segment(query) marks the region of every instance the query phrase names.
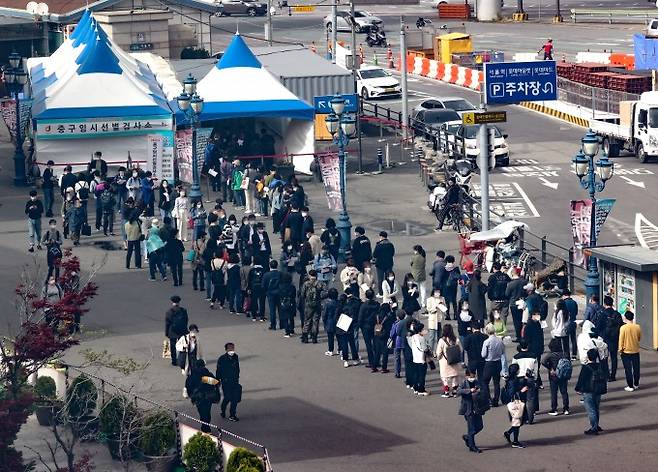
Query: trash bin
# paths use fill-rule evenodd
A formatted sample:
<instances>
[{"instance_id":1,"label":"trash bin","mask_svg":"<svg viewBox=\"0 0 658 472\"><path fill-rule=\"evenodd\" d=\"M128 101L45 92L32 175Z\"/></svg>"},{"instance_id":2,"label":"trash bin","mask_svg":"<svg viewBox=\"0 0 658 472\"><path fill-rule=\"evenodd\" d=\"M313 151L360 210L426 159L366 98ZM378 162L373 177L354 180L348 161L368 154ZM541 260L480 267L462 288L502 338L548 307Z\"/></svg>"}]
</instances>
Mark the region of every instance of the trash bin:
<instances>
[{"instance_id":1,"label":"trash bin","mask_svg":"<svg viewBox=\"0 0 658 472\"><path fill-rule=\"evenodd\" d=\"M629 310L635 313L635 322L642 327L642 334L641 347L651 349L658 349L658 252L649 250L638 246L616 246L612 247L598 247L585 251L597 258L599 266L601 297L608 295L612 297L618 311L623 315L625 311Z\"/></svg>"}]
</instances>

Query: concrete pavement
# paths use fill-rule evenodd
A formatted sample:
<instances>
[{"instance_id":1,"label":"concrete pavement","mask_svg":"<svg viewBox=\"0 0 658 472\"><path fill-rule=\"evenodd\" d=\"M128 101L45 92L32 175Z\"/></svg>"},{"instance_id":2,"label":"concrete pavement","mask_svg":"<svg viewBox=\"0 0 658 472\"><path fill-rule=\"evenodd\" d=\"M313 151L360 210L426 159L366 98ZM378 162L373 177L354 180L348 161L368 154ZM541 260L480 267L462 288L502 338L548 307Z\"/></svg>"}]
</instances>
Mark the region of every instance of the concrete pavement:
<instances>
[{"instance_id":1,"label":"concrete pavement","mask_svg":"<svg viewBox=\"0 0 658 472\"><path fill-rule=\"evenodd\" d=\"M392 375L372 374L363 367L343 368L341 361L324 356L325 345L300 345L298 338L284 339L280 332L269 332L265 323L255 323L220 310L210 311L199 293L191 290L189 268L185 273L185 285L175 291L169 282L148 283L146 270L123 270L123 251L105 253L92 244L101 238L95 236L76 249L85 267L108 258L96 278L101 290L84 322L84 346L152 363L144 372L125 377L111 372L91 370L110 380L132 386L133 391L194 415L193 406L181 396L183 377L159 357L169 296L178 292L190 313L190 320L201 326L201 339L208 363L212 366L226 341L235 341L241 358L244 399L238 413L242 421L236 424L222 422L215 408L213 420L232 431L268 446L276 471L296 472L345 470L387 472L436 468L479 472L495 470L577 470L585 464L589 469L616 468L639 472L655 470L652 453L657 422L646 413L656 408L658 361L655 353L643 352L643 390L630 394L623 392L621 382L615 383L603 403L602 424L607 433L594 439L583 435L587 420L572 390L572 417L539 416L536 425L522 428L521 435L529 449L512 451L505 443L501 433L508 425L507 413L500 407L486 414L484 431L477 440L486 453L477 456L465 450L460 436L465 430L464 420L456 415L458 401L433 395L426 398L415 397ZM440 247L455 255L457 246L453 233L437 235L431 231L433 217L423 210L425 194L420 188L416 168L408 164L380 176L350 176L348 180L351 223L364 225L373 240L378 230L387 228L397 248L396 267L400 276L407 270L412 244L422 244L430 255ZM29 255L25 250L22 204L25 197L9 185L11 162L5 157L2 162L2 235L0 242L4 256L0 262L0 292L9 300L21 266L44 262L45 254ZM312 213L319 226L328 214L320 185L303 182L310 198ZM429 390L436 392L440 385L435 371L428 375ZM12 318L12 311L2 311L0 325ZM542 391L541 408L545 412L547 391ZM76 362L78 349L73 349L68 358ZM412 227L411 235L402 232L407 222ZM7 146L2 146L2 156L7 156Z\"/></svg>"}]
</instances>

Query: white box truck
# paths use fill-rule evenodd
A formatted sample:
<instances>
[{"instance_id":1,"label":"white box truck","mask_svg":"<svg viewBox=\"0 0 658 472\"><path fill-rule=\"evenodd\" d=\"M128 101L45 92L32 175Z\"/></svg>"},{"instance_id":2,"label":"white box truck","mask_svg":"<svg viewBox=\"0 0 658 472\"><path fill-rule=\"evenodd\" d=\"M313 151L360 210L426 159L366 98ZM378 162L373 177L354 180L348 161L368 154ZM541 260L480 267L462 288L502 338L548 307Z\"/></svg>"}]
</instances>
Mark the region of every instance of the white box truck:
<instances>
[{"instance_id":1,"label":"white box truck","mask_svg":"<svg viewBox=\"0 0 658 472\"><path fill-rule=\"evenodd\" d=\"M614 122L594 120L590 120L590 128L603 140L603 149L609 157L617 157L622 149L633 153L643 164L653 157L658 157L658 91L642 93L639 101L626 101L620 102L620 111L619 116Z\"/></svg>"}]
</instances>

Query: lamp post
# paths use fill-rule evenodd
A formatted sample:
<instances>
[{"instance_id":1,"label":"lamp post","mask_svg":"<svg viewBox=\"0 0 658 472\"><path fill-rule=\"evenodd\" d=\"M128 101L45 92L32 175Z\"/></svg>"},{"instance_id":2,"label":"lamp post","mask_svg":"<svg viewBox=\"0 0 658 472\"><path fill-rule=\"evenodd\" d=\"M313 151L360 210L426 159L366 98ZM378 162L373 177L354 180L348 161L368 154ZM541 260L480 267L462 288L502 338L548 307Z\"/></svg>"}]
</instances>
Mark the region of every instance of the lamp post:
<instances>
[{"instance_id":1,"label":"lamp post","mask_svg":"<svg viewBox=\"0 0 658 472\"><path fill-rule=\"evenodd\" d=\"M10 92L14 95L16 110L15 114L16 118L15 131L16 129L16 139L14 157L14 172L15 170L14 183L17 186L23 186L27 185L26 172L26 157L23 148L25 137L21 126L20 105L20 93L22 93L27 80L27 74L23 69L23 60L20 54L14 52L9 55L9 67L5 72L5 78Z\"/></svg>"},{"instance_id":2,"label":"lamp post","mask_svg":"<svg viewBox=\"0 0 658 472\"><path fill-rule=\"evenodd\" d=\"M356 129L356 121L354 117L345 113L345 101L342 97L337 95L330 101L332 112L325 119L327 128L333 137L333 141L338 147L338 151L340 178L341 212L338 219L337 228L341 235L341 242L339 252L340 260L344 262L350 251L351 228L351 224L347 210L346 199L346 175L345 148L354 134Z\"/></svg>"},{"instance_id":3,"label":"lamp post","mask_svg":"<svg viewBox=\"0 0 658 472\"><path fill-rule=\"evenodd\" d=\"M179 108L184 114L192 129L192 176L193 180L189 194L190 200L195 203L202 200L202 196L197 159L197 146L196 139L197 127L200 121L200 116L203 110L204 101L196 92L197 81L190 73L183 83L183 90L177 98L177 103Z\"/></svg>"},{"instance_id":4,"label":"lamp post","mask_svg":"<svg viewBox=\"0 0 658 472\"><path fill-rule=\"evenodd\" d=\"M582 139L582 148L572 160L573 169L579 180L582 187L587 190L592 203L591 208L590 235L590 248L596 247L597 242L596 227L596 193L603 191L608 180L613 176L614 166L605 153L595 164L594 160L599 150L599 139L590 129ZM599 293L600 281L596 258L590 255L585 283L587 301L593 295Z\"/></svg>"}]
</instances>

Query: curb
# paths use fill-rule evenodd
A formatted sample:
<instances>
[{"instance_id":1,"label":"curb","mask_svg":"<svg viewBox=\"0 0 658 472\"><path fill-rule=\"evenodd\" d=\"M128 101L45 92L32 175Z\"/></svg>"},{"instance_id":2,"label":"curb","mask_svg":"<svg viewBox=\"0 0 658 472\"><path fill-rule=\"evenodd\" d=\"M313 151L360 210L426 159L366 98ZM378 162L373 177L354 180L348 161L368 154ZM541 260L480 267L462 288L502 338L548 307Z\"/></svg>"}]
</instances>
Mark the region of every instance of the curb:
<instances>
[{"instance_id":1,"label":"curb","mask_svg":"<svg viewBox=\"0 0 658 472\"><path fill-rule=\"evenodd\" d=\"M518 104L520 106L533 111L556 118L563 121L585 128L590 128L590 120L588 119L564 112L559 111L536 102L522 102Z\"/></svg>"}]
</instances>

